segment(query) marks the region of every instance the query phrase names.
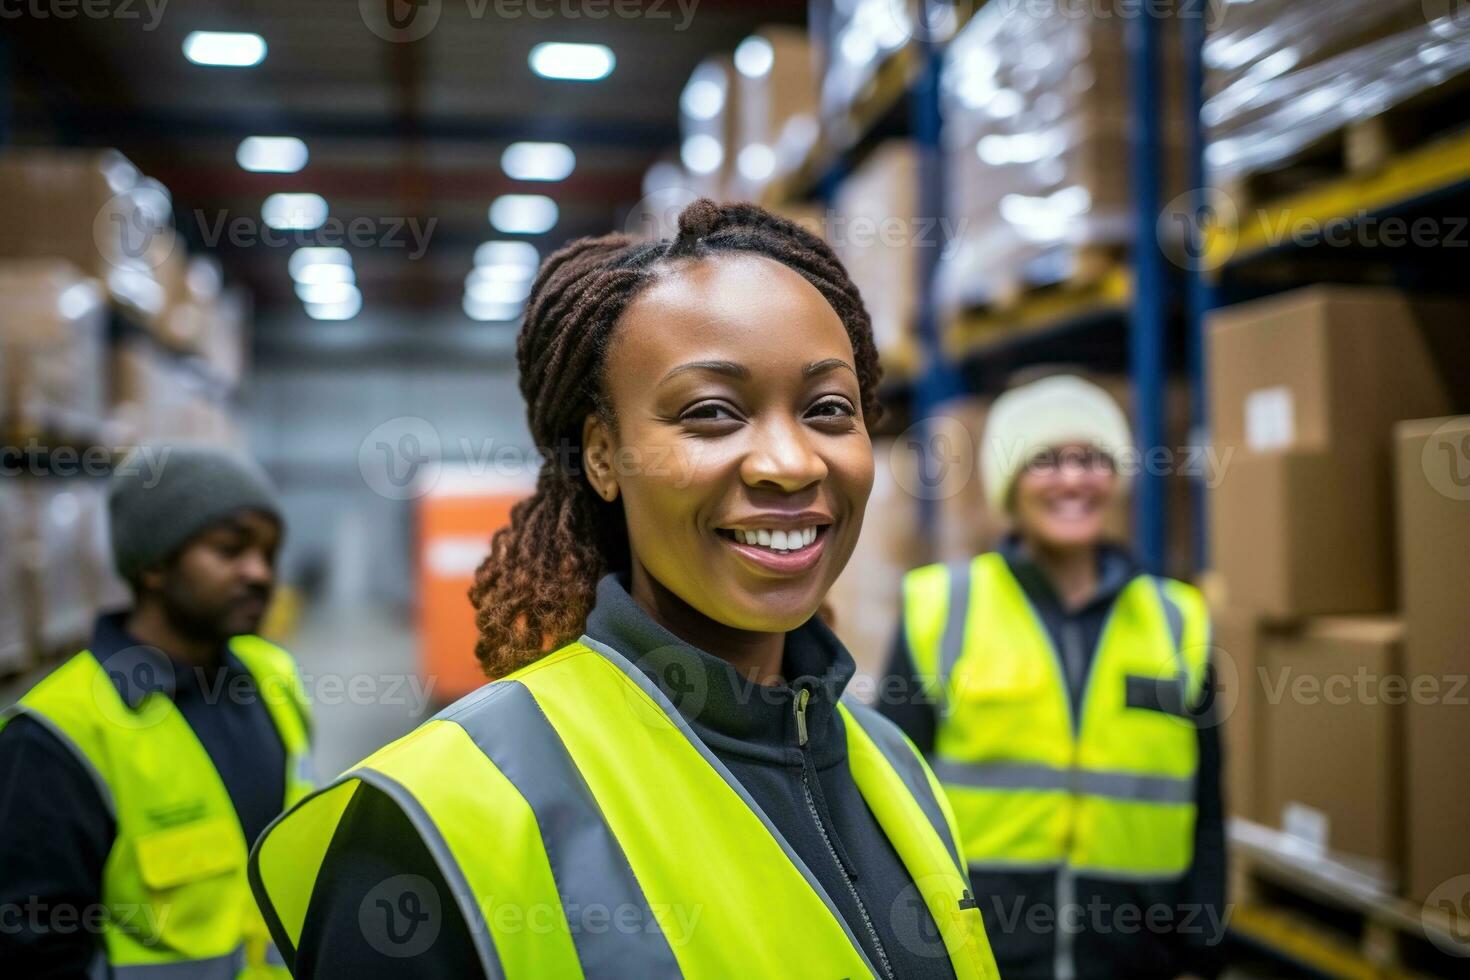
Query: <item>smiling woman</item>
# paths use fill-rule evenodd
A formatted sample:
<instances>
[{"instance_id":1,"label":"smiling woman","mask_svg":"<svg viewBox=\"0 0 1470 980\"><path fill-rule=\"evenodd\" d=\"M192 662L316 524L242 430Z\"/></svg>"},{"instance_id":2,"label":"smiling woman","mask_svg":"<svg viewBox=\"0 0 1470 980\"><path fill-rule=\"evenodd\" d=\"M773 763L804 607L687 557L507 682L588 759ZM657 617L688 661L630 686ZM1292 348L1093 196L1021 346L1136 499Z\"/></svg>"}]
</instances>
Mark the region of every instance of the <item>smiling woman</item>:
<instances>
[{"instance_id":1,"label":"smiling woman","mask_svg":"<svg viewBox=\"0 0 1470 980\"><path fill-rule=\"evenodd\" d=\"M297 976L772 976L995 977L994 964L946 807L926 766L892 724L839 698L855 669L850 655L815 613L854 549L874 474L869 434L879 373L867 312L846 273L822 240L756 207L697 201L681 215L678 238L648 243L617 235L578 241L547 259L532 289L517 350L531 431L547 455L536 489L497 536L471 590L481 632L477 653L494 681L291 811L260 842L252 859L253 881L277 942Z\"/></svg>"}]
</instances>

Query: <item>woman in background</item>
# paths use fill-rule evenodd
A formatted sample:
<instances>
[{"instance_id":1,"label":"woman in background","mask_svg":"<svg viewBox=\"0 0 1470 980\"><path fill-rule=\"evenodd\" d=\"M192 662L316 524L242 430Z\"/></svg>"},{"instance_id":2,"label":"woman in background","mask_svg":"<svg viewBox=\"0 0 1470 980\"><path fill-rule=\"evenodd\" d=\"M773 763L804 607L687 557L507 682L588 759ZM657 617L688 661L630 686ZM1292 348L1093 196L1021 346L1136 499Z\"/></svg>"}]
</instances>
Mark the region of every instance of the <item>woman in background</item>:
<instances>
[{"instance_id":1,"label":"woman in background","mask_svg":"<svg viewBox=\"0 0 1470 980\"><path fill-rule=\"evenodd\" d=\"M962 845L1002 973L1007 979L1168 978L1188 973L1214 975L1224 928L1224 867L1218 728L1211 710L1210 630L1205 604L1193 586L1145 573L1124 548L1106 541L1105 522L1127 486L1123 464L1134 456L1126 417L1106 391L1078 377L1060 374L1001 394L988 415L982 443L982 476L989 505L1010 517L1014 532L996 550L959 564L925 566L907 575L887 690L908 692L879 706L912 737L930 761L956 814Z\"/></svg>"}]
</instances>

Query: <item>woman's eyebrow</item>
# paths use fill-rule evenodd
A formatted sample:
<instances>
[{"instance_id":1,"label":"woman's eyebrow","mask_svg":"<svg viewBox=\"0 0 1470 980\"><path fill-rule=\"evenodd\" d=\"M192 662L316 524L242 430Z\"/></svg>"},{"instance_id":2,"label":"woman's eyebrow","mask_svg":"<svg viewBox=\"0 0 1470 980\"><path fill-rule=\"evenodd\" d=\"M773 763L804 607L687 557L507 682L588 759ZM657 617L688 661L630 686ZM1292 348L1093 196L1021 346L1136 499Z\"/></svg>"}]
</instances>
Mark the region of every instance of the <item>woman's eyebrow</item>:
<instances>
[{"instance_id":1,"label":"woman's eyebrow","mask_svg":"<svg viewBox=\"0 0 1470 980\"><path fill-rule=\"evenodd\" d=\"M703 370L725 375L747 381L751 376L750 370L742 364L726 360L701 360L687 362L671 369L659 380L660 384L672 377L683 372L694 370Z\"/></svg>"},{"instance_id":2,"label":"woman's eyebrow","mask_svg":"<svg viewBox=\"0 0 1470 980\"><path fill-rule=\"evenodd\" d=\"M856 376L856 371L850 364L841 358L834 357L811 363L803 367L803 376L808 378L839 368L847 369Z\"/></svg>"}]
</instances>

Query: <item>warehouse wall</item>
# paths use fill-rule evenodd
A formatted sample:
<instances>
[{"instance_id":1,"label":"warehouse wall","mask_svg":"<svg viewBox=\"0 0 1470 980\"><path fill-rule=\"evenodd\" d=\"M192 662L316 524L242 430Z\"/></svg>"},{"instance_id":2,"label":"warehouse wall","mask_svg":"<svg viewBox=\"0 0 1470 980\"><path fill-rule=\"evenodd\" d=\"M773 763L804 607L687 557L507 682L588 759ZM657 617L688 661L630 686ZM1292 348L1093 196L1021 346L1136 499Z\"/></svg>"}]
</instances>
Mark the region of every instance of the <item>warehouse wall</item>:
<instances>
[{"instance_id":1,"label":"warehouse wall","mask_svg":"<svg viewBox=\"0 0 1470 980\"><path fill-rule=\"evenodd\" d=\"M513 366L504 360L438 358L409 365L361 362L368 353L360 350L352 357L300 367L265 359L258 364L245 403L250 446L280 483L290 527L282 567L286 581L309 585L314 565L325 570L322 593L330 601L405 604L413 599L413 497L381 483L382 455L370 444L366 456L366 475L358 453L372 433L394 444L402 434L424 431L413 419L425 420L439 440L439 457L447 464L464 460L471 467L490 463L487 454L508 446L523 454L531 445Z\"/></svg>"}]
</instances>

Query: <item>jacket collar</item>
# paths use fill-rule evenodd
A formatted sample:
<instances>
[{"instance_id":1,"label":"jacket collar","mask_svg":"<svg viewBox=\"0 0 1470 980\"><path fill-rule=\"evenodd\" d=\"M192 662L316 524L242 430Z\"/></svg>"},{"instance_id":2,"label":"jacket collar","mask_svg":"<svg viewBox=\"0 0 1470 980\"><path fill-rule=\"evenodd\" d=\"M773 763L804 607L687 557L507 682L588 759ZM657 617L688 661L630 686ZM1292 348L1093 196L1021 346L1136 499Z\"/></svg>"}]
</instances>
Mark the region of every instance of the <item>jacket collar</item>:
<instances>
[{"instance_id":1,"label":"jacket collar","mask_svg":"<svg viewBox=\"0 0 1470 980\"><path fill-rule=\"evenodd\" d=\"M1098 547L1098 580L1096 592L1081 609L1072 612L1078 614L1100 607L1110 606L1127 585L1142 573L1142 568L1128 551L1114 544L1104 543ZM1011 533L1004 538L997 549L1028 596L1035 602L1043 602L1061 609L1061 603L1049 578L1034 560L1018 535Z\"/></svg>"},{"instance_id":2,"label":"jacket collar","mask_svg":"<svg viewBox=\"0 0 1470 980\"><path fill-rule=\"evenodd\" d=\"M794 700L799 689L811 690L805 717L814 764L824 768L845 756L846 746L834 707L856 670L851 655L827 626L816 617L786 634L783 668L786 684L761 686L746 679L727 662L683 641L654 621L629 594L626 575L606 574L598 584L595 603L586 623L586 635L618 650L650 678L712 749L781 764L801 761L795 734Z\"/></svg>"},{"instance_id":3,"label":"jacket collar","mask_svg":"<svg viewBox=\"0 0 1470 980\"><path fill-rule=\"evenodd\" d=\"M173 660L158 648L142 643L126 629L127 612L100 615L96 620L89 650L102 666L124 702L131 710L137 710L150 693L162 693L176 701L181 692L201 689L206 682L206 676L220 670L230 673L249 673L243 664L226 648L216 669L183 664Z\"/></svg>"}]
</instances>

